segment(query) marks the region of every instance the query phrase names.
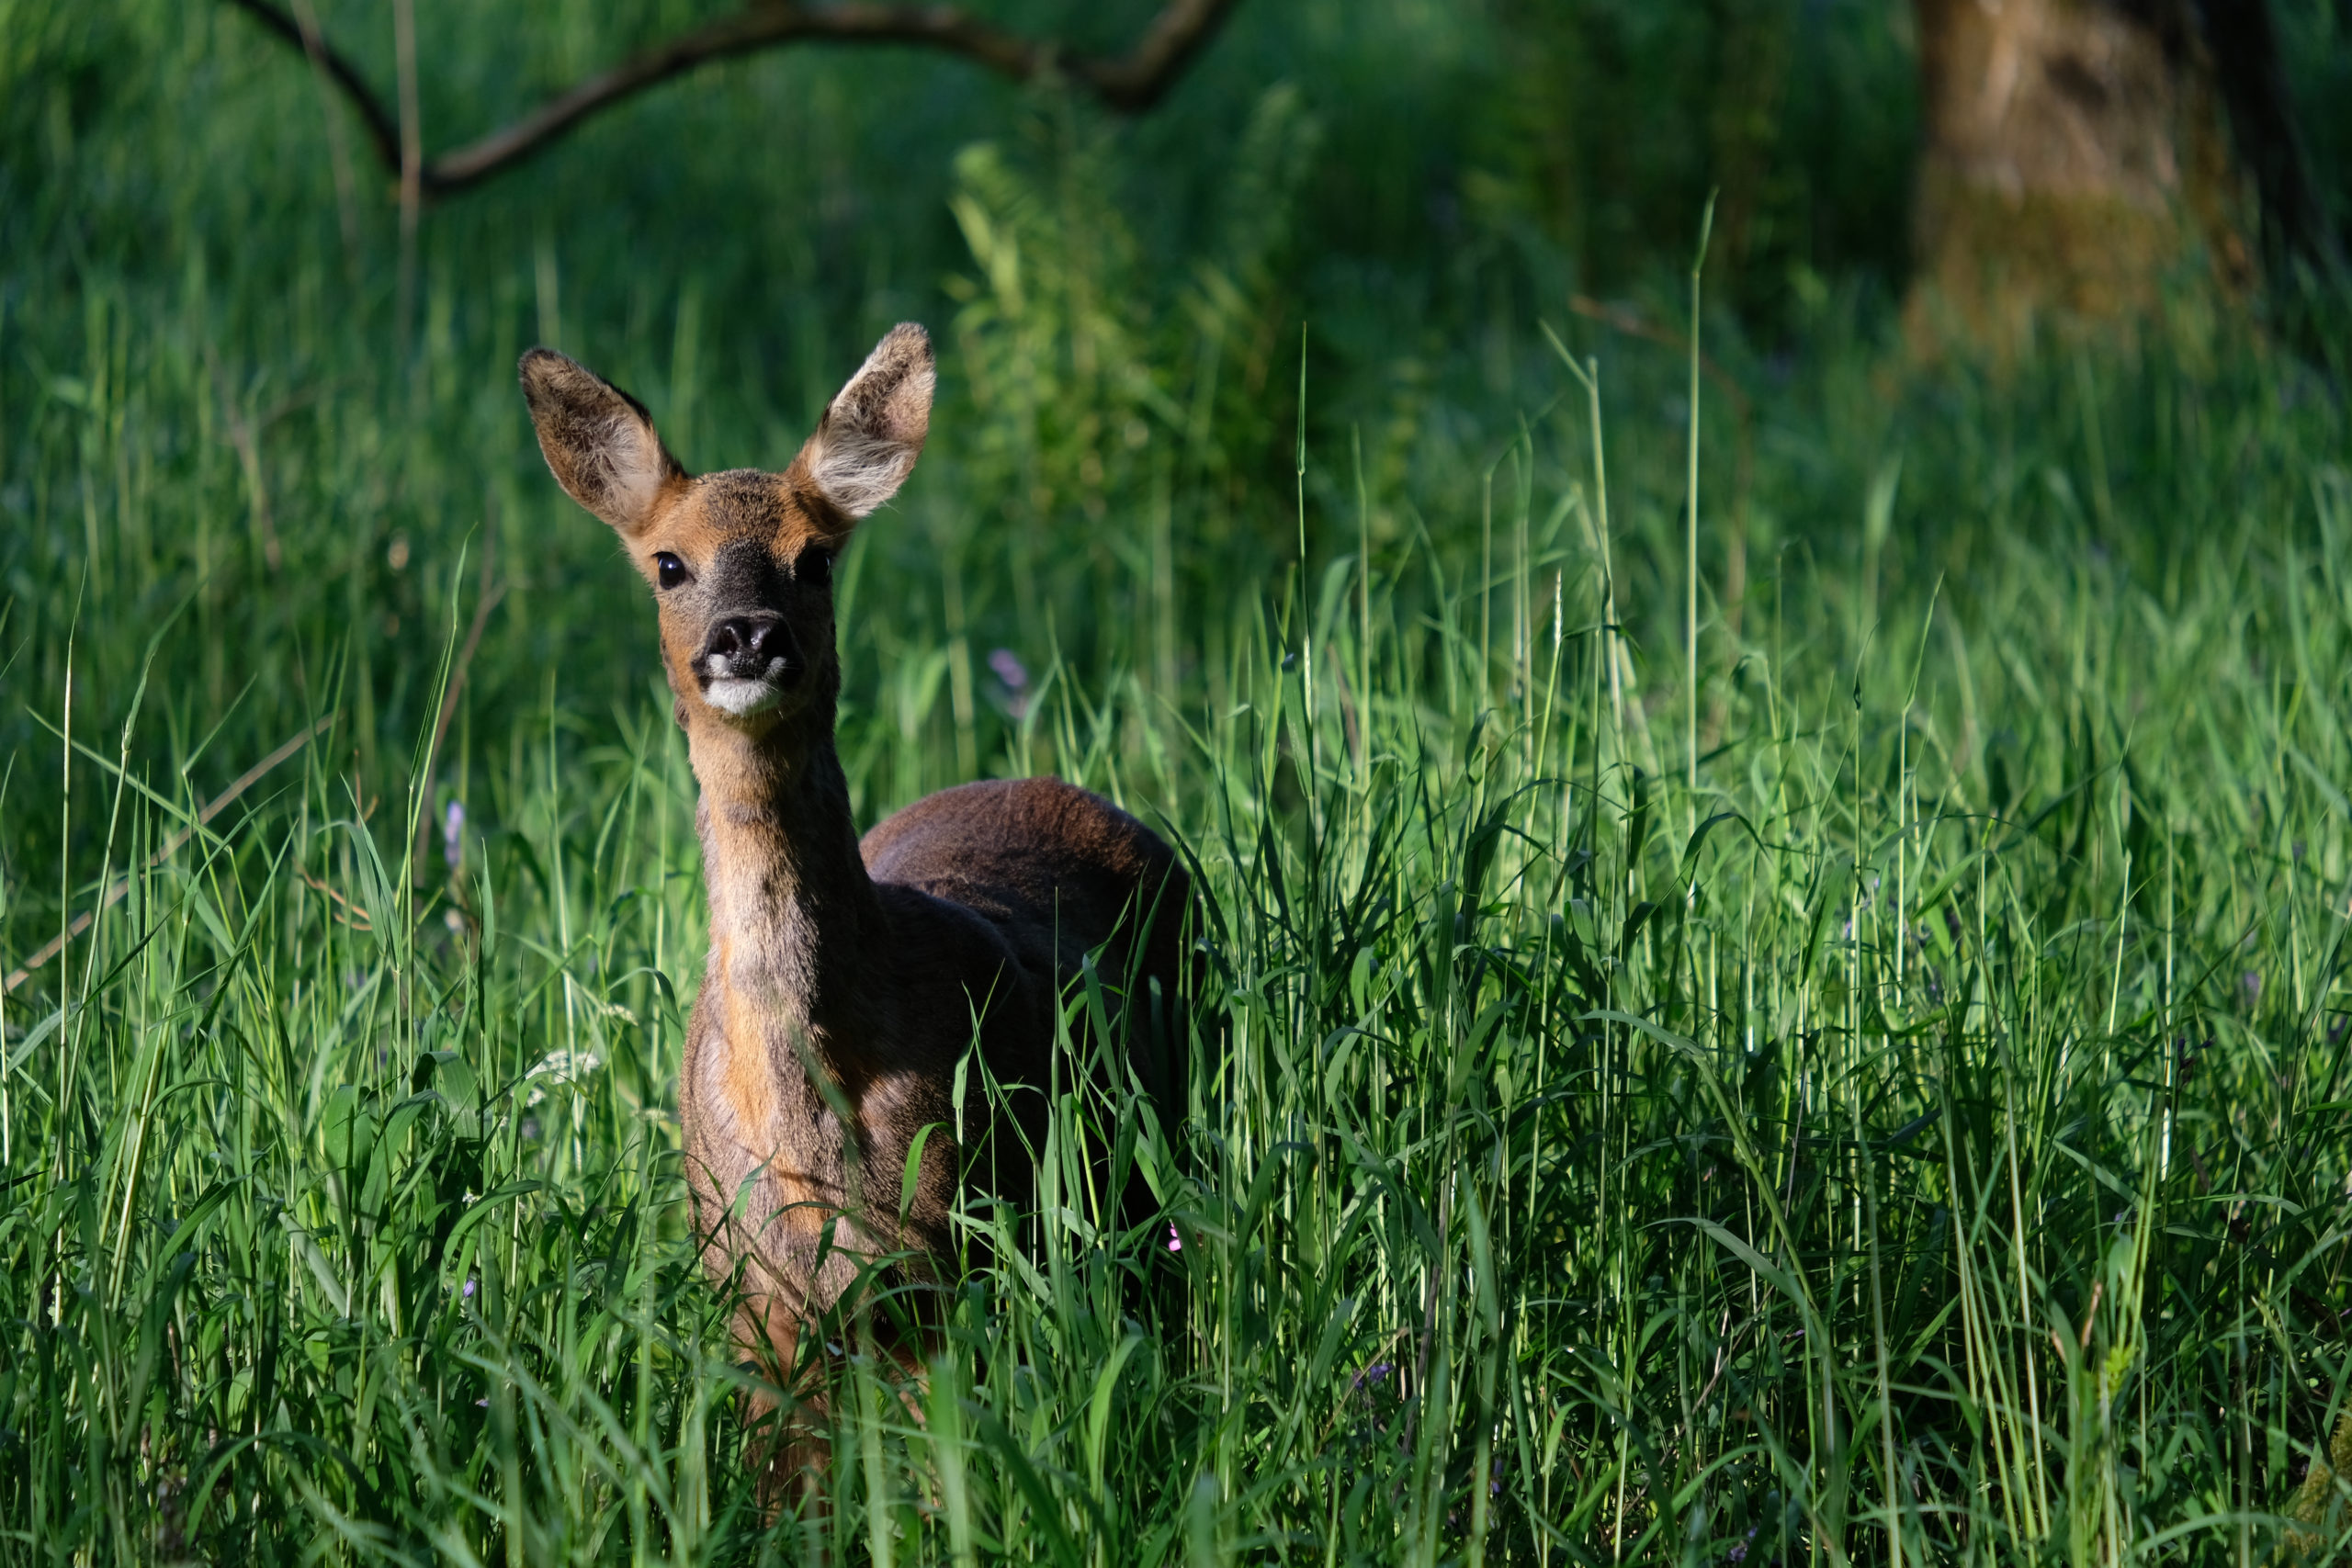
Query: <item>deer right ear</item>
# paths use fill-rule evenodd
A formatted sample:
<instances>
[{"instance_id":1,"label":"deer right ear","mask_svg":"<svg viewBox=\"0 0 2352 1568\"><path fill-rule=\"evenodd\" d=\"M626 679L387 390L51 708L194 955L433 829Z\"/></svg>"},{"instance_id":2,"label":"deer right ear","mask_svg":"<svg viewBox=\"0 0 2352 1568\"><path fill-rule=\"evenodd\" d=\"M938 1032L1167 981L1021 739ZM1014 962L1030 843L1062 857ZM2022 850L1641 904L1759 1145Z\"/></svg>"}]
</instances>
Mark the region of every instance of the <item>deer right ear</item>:
<instances>
[{"instance_id":1,"label":"deer right ear","mask_svg":"<svg viewBox=\"0 0 2352 1568\"><path fill-rule=\"evenodd\" d=\"M646 525L664 486L684 478L683 468L662 446L645 408L634 399L560 353L537 347L523 355L518 372L543 455L559 484L579 503L626 536Z\"/></svg>"}]
</instances>

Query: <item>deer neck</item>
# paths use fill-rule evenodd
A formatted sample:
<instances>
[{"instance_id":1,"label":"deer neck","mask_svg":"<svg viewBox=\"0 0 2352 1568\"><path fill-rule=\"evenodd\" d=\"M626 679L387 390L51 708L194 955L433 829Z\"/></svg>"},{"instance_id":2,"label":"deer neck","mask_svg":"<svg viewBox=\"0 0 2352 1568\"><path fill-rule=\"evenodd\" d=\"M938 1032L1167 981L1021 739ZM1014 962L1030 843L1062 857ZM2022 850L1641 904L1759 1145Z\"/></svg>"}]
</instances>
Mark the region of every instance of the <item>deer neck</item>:
<instances>
[{"instance_id":1,"label":"deer neck","mask_svg":"<svg viewBox=\"0 0 2352 1568\"><path fill-rule=\"evenodd\" d=\"M838 1058L854 1027L852 1015L869 994L863 969L882 944L882 906L860 854L846 784L833 744L831 704L822 702L756 737L712 721L690 727L690 753L701 792L697 811L710 920L710 950L706 984L720 987L728 1034L735 1049L807 1045L823 1058Z\"/></svg>"}]
</instances>

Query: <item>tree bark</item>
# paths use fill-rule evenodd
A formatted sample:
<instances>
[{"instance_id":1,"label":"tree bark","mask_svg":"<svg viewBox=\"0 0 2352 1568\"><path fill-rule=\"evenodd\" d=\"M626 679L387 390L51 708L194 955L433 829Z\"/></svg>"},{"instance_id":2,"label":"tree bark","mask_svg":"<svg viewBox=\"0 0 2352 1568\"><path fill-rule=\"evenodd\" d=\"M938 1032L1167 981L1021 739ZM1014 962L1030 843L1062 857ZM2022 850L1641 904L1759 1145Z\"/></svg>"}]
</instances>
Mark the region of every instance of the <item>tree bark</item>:
<instances>
[{"instance_id":1,"label":"tree bark","mask_svg":"<svg viewBox=\"0 0 2352 1568\"><path fill-rule=\"evenodd\" d=\"M2026 350L2043 333L2148 319L2170 298L2244 299L2259 280L2258 246L2279 258L2329 249L2296 148L2266 0L1914 0L1922 73L1924 143L1916 204L1916 266L1906 321L1916 345L1932 351L1955 341L2004 357Z\"/></svg>"}]
</instances>

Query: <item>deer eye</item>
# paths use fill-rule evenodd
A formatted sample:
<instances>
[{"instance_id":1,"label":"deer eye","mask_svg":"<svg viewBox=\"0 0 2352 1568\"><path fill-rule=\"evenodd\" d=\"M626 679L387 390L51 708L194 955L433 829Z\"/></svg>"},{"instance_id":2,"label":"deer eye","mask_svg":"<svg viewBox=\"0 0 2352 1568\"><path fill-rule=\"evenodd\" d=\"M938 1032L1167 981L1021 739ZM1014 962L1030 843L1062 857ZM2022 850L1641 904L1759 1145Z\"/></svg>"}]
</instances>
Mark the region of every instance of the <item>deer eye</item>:
<instances>
[{"instance_id":1,"label":"deer eye","mask_svg":"<svg viewBox=\"0 0 2352 1568\"><path fill-rule=\"evenodd\" d=\"M684 562L673 553L658 551L655 557L659 587L663 590L675 588L688 580L690 574Z\"/></svg>"},{"instance_id":2,"label":"deer eye","mask_svg":"<svg viewBox=\"0 0 2352 1568\"><path fill-rule=\"evenodd\" d=\"M802 583L816 588L829 588L832 576L833 556L831 550L819 547L803 551L794 569L795 579Z\"/></svg>"}]
</instances>

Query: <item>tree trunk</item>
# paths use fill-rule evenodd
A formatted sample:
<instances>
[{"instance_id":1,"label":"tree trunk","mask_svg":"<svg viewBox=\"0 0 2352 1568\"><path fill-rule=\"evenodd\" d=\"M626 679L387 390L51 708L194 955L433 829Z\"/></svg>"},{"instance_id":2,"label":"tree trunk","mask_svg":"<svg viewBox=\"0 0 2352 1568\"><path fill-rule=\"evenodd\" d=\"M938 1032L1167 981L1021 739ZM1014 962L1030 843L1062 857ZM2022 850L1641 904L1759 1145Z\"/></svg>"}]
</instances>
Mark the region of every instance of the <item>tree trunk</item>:
<instances>
[{"instance_id":1,"label":"tree trunk","mask_svg":"<svg viewBox=\"0 0 2352 1568\"><path fill-rule=\"evenodd\" d=\"M1922 73L1924 144L1916 206L1917 257L1906 320L1915 344L1929 350L1957 342L2004 357L2026 351L2043 332L2146 319L2170 297L2243 299L2258 280L2257 243L2282 254L2324 247L2283 96L2266 0L1914 0Z\"/></svg>"}]
</instances>

